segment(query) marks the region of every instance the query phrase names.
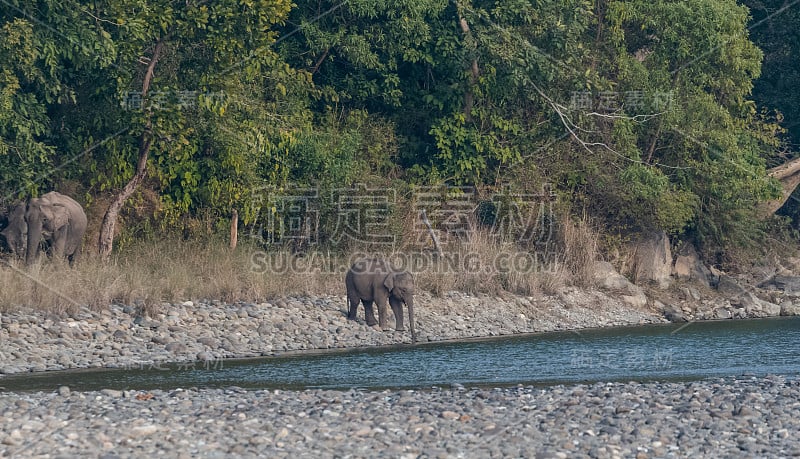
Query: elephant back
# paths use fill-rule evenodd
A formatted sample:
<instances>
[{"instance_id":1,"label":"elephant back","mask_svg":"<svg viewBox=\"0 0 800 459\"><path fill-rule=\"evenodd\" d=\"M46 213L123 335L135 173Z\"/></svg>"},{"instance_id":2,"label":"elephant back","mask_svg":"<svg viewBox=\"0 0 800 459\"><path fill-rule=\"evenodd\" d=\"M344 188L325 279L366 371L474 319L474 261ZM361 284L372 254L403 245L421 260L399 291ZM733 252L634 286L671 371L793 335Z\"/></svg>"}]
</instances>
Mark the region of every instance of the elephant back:
<instances>
[{"instance_id":1,"label":"elephant back","mask_svg":"<svg viewBox=\"0 0 800 459\"><path fill-rule=\"evenodd\" d=\"M40 199L44 200L54 205L66 207L69 213L69 221L71 225L71 228L83 228L84 232L88 221L85 212L81 204L69 196L60 193L55 191L51 191L43 195Z\"/></svg>"}]
</instances>

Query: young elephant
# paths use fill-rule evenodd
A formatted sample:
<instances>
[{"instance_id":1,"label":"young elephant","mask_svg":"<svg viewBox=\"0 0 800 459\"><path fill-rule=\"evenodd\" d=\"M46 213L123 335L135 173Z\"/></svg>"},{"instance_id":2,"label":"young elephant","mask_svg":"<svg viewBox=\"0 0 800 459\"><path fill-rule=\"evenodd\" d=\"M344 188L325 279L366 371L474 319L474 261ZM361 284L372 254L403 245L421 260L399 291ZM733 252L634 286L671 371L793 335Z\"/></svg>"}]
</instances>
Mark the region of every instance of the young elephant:
<instances>
[{"instance_id":1,"label":"young elephant","mask_svg":"<svg viewBox=\"0 0 800 459\"><path fill-rule=\"evenodd\" d=\"M407 304L412 341L416 343L416 336L414 322L414 307L413 298L415 286L413 276L408 272L393 269L384 259L363 259L354 263L348 271L345 279L349 308L348 319L356 320L359 301L364 304L366 321L367 325L372 326L378 323L383 330L387 330L387 301L391 307L394 314L397 331L404 331L402 303ZM377 302L378 314L378 322L376 322L372 306Z\"/></svg>"}]
</instances>

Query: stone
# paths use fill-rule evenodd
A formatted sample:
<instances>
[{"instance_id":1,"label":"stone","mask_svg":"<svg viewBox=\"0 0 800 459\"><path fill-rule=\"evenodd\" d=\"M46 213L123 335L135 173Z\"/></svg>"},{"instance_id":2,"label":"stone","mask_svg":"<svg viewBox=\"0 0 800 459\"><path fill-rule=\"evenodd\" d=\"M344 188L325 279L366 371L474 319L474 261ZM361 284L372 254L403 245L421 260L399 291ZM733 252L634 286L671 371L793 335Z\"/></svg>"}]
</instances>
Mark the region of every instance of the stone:
<instances>
[{"instance_id":1,"label":"stone","mask_svg":"<svg viewBox=\"0 0 800 459\"><path fill-rule=\"evenodd\" d=\"M116 398L121 398L123 395L122 391L110 389L103 389L99 392L107 397Z\"/></svg>"},{"instance_id":2,"label":"stone","mask_svg":"<svg viewBox=\"0 0 800 459\"><path fill-rule=\"evenodd\" d=\"M611 291L621 293L628 296L636 298L641 298L644 294L642 289L617 272L615 268L609 262L601 261L597 261L594 267L594 277L598 285L602 288Z\"/></svg>"},{"instance_id":3,"label":"stone","mask_svg":"<svg viewBox=\"0 0 800 459\"><path fill-rule=\"evenodd\" d=\"M683 287L680 289L683 295L685 300L690 301L698 301L702 299L700 292L696 288L692 287Z\"/></svg>"},{"instance_id":4,"label":"stone","mask_svg":"<svg viewBox=\"0 0 800 459\"><path fill-rule=\"evenodd\" d=\"M66 397L68 397L71 393L71 391L69 387L67 386L60 386L58 389L59 396L60 395Z\"/></svg>"},{"instance_id":5,"label":"stone","mask_svg":"<svg viewBox=\"0 0 800 459\"><path fill-rule=\"evenodd\" d=\"M696 250L692 244L686 243L679 251L675 261L672 267L672 275L679 279L693 281L710 288L712 277L712 273L702 262Z\"/></svg>"},{"instance_id":6,"label":"stone","mask_svg":"<svg viewBox=\"0 0 800 459\"><path fill-rule=\"evenodd\" d=\"M641 289L639 292L633 295L622 295L621 298L624 302L628 303L632 307L641 309L647 305L647 297Z\"/></svg>"},{"instance_id":7,"label":"stone","mask_svg":"<svg viewBox=\"0 0 800 459\"><path fill-rule=\"evenodd\" d=\"M771 278L759 284L757 287L772 290L776 290L784 292L788 294L800 293L800 277L796 276L776 275Z\"/></svg>"},{"instance_id":8,"label":"stone","mask_svg":"<svg viewBox=\"0 0 800 459\"><path fill-rule=\"evenodd\" d=\"M665 305L663 311L664 317L671 322L687 322L688 319L681 310L671 305Z\"/></svg>"},{"instance_id":9,"label":"stone","mask_svg":"<svg viewBox=\"0 0 800 459\"><path fill-rule=\"evenodd\" d=\"M761 299L762 310L767 317L772 317L781 315L782 309L780 305L769 302Z\"/></svg>"},{"instance_id":10,"label":"stone","mask_svg":"<svg viewBox=\"0 0 800 459\"><path fill-rule=\"evenodd\" d=\"M634 282L638 284L645 283L653 284L660 289L665 289L669 287L671 283L672 265L672 257L669 239L664 231L660 231L643 236L640 240L635 243L633 247L633 274Z\"/></svg>"},{"instance_id":11,"label":"stone","mask_svg":"<svg viewBox=\"0 0 800 459\"><path fill-rule=\"evenodd\" d=\"M730 310L724 308L720 308L715 310L714 314L716 319L730 319L732 318L732 314Z\"/></svg>"},{"instance_id":12,"label":"stone","mask_svg":"<svg viewBox=\"0 0 800 459\"><path fill-rule=\"evenodd\" d=\"M275 436L275 440L283 439L289 436L289 430L285 427L283 427L277 432Z\"/></svg>"},{"instance_id":13,"label":"stone","mask_svg":"<svg viewBox=\"0 0 800 459\"><path fill-rule=\"evenodd\" d=\"M176 353L174 354L184 353L188 350L187 346L182 343L175 342L171 342L167 344L166 343L165 349L169 352Z\"/></svg>"},{"instance_id":14,"label":"stone","mask_svg":"<svg viewBox=\"0 0 800 459\"><path fill-rule=\"evenodd\" d=\"M717 289L720 294L730 297L737 297L747 292L747 290L739 284L739 282L734 278L728 275L723 274L719 276L719 280L717 285Z\"/></svg>"},{"instance_id":15,"label":"stone","mask_svg":"<svg viewBox=\"0 0 800 459\"><path fill-rule=\"evenodd\" d=\"M781 315L781 306L761 299L751 292L746 292L731 300L733 305L737 305L742 308L744 308L748 315L759 317L768 317Z\"/></svg>"},{"instance_id":16,"label":"stone","mask_svg":"<svg viewBox=\"0 0 800 459\"><path fill-rule=\"evenodd\" d=\"M202 337L197 339L197 342L204 345L209 347L214 348L218 347L218 344L216 340L212 338L208 337Z\"/></svg>"},{"instance_id":17,"label":"stone","mask_svg":"<svg viewBox=\"0 0 800 459\"><path fill-rule=\"evenodd\" d=\"M780 315L783 316L796 316L800 315L800 302L795 303L790 300L784 300L779 307L781 308Z\"/></svg>"},{"instance_id":18,"label":"stone","mask_svg":"<svg viewBox=\"0 0 800 459\"><path fill-rule=\"evenodd\" d=\"M0 443L11 446L16 446L22 444L24 439L22 434L19 429L13 429Z\"/></svg>"},{"instance_id":19,"label":"stone","mask_svg":"<svg viewBox=\"0 0 800 459\"><path fill-rule=\"evenodd\" d=\"M160 428L156 425L151 424L147 425L133 426L128 432L128 436L133 439L139 438L151 435L157 432Z\"/></svg>"}]
</instances>

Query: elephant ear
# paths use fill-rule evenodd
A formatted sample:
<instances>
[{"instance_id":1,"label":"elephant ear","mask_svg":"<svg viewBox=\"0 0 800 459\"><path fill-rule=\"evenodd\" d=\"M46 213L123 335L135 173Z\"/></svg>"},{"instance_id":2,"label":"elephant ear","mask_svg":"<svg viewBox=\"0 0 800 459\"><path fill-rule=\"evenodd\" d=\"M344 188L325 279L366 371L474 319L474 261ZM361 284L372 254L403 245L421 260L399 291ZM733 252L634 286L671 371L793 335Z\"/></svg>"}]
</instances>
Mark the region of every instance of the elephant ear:
<instances>
[{"instance_id":1,"label":"elephant ear","mask_svg":"<svg viewBox=\"0 0 800 459\"><path fill-rule=\"evenodd\" d=\"M386 277L384 281L384 285L390 292L393 290L394 286L394 281L395 273L389 273Z\"/></svg>"},{"instance_id":2,"label":"elephant ear","mask_svg":"<svg viewBox=\"0 0 800 459\"><path fill-rule=\"evenodd\" d=\"M58 204L54 204L50 207L52 212L47 216L51 220L52 228L60 228L65 225L69 222L69 211L66 206Z\"/></svg>"}]
</instances>

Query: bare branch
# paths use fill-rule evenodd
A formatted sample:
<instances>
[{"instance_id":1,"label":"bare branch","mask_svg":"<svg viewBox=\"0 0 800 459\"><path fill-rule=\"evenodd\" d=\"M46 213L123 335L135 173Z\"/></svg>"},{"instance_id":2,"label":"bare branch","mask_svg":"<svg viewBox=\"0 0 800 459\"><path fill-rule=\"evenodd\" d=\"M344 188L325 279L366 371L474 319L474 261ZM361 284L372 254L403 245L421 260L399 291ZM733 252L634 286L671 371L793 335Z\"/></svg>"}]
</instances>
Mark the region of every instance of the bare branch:
<instances>
[{"instance_id":1,"label":"bare branch","mask_svg":"<svg viewBox=\"0 0 800 459\"><path fill-rule=\"evenodd\" d=\"M630 158L620 153L605 143L601 142L588 142L582 139L575 131L590 133L594 132L583 129L572 121L567 113L568 109L562 105L557 103L548 96L532 81L527 81L534 89L551 107L559 117L563 126L567 129L572 138L591 154L596 152L590 147L600 147L617 156L627 161L638 164L647 165L651 165L641 160ZM603 114L592 112L591 114L597 115L607 119L624 119L638 121L642 121L659 115L658 114L629 116L625 115L607 114ZM689 167L685 167L673 166L657 163L652 164L660 167L674 169L692 169ZM641 118L646 116L650 118Z\"/></svg>"},{"instance_id":2,"label":"bare branch","mask_svg":"<svg viewBox=\"0 0 800 459\"><path fill-rule=\"evenodd\" d=\"M90 12L87 10L82 10L83 12L99 22L103 22L111 24L115 26L121 26L122 24L109 20L100 18L94 15Z\"/></svg>"}]
</instances>

